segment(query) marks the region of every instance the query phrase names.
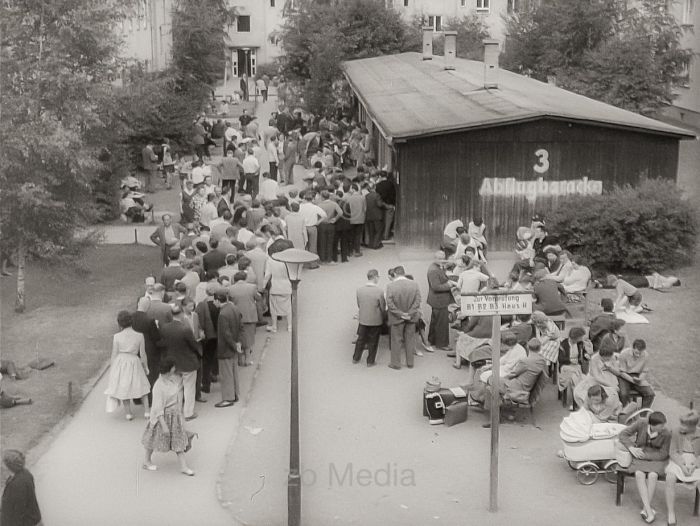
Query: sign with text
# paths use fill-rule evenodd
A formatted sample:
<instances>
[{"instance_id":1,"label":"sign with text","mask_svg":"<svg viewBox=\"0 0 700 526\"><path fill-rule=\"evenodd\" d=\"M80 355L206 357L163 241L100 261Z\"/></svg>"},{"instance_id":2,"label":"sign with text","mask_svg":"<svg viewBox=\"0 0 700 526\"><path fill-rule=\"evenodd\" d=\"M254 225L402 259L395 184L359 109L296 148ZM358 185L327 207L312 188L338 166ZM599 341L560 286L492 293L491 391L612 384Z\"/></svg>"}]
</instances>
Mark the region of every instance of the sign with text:
<instances>
[{"instance_id":1,"label":"sign with text","mask_svg":"<svg viewBox=\"0 0 700 526\"><path fill-rule=\"evenodd\" d=\"M531 314L533 309L532 305L534 296L530 293L516 292L509 293L465 295L461 295L461 314L464 316L481 316L504 315Z\"/></svg>"}]
</instances>

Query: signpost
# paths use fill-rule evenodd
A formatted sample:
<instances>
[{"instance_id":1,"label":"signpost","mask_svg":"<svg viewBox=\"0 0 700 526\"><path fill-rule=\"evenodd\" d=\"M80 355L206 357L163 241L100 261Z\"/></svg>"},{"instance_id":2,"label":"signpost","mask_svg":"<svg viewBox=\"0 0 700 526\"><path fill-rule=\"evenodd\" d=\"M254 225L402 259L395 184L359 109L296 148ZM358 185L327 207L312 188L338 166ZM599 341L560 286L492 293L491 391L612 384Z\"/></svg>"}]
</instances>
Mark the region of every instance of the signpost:
<instances>
[{"instance_id":1,"label":"signpost","mask_svg":"<svg viewBox=\"0 0 700 526\"><path fill-rule=\"evenodd\" d=\"M489 512L497 512L499 431L500 413L500 328L502 315L532 314L533 293L526 291L502 291L498 290L481 293L461 294L461 309L462 315L471 316L492 316L492 363L490 412L491 416L490 480L489 505Z\"/></svg>"}]
</instances>

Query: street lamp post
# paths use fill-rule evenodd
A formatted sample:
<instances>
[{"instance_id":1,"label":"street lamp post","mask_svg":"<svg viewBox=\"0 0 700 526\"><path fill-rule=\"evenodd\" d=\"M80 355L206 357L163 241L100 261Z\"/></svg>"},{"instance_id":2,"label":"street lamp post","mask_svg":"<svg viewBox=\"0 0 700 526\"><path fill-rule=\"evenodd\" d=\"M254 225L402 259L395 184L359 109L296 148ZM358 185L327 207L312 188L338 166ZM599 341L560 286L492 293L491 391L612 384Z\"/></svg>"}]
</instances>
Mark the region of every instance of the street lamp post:
<instances>
[{"instance_id":1,"label":"street lamp post","mask_svg":"<svg viewBox=\"0 0 700 526\"><path fill-rule=\"evenodd\" d=\"M291 379L290 402L290 449L288 483L288 526L300 526L301 508L301 488L299 442L299 400L298 377L298 327L297 294L302 269L305 263L311 263L319 260L317 255L304 250L291 248L276 253L271 256L274 260L285 263L292 288L292 295L291 299L292 309L291 344Z\"/></svg>"}]
</instances>

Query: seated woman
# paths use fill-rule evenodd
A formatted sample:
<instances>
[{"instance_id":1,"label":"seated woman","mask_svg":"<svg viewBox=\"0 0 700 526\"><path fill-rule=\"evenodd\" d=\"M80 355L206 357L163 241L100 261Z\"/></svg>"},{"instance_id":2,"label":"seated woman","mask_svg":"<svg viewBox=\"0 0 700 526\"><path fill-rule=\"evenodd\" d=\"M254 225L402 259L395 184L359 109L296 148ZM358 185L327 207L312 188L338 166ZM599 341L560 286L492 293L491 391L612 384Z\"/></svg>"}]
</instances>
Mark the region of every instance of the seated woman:
<instances>
[{"instance_id":1,"label":"seated woman","mask_svg":"<svg viewBox=\"0 0 700 526\"><path fill-rule=\"evenodd\" d=\"M622 410L622 406L618 398L609 397L604 389L599 385L592 385L587 392L587 397L583 407L591 414L595 423L617 422L620 414Z\"/></svg>"},{"instance_id":2,"label":"seated woman","mask_svg":"<svg viewBox=\"0 0 700 526\"><path fill-rule=\"evenodd\" d=\"M656 513L651 506L659 474L665 469L669 455L671 440L671 433L666 427L666 416L660 412L652 412L648 419L641 418L623 430L618 437L620 444L629 451L632 457L632 462L626 470L634 473L643 507L640 513L645 522L650 523L654 522Z\"/></svg>"},{"instance_id":3,"label":"seated woman","mask_svg":"<svg viewBox=\"0 0 700 526\"><path fill-rule=\"evenodd\" d=\"M542 312L537 310L531 314L535 329L535 337L542 343L542 348L540 353L545 360L547 360L548 364L556 363L558 358L560 335L560 331L554 322L546 315Z\"/></svg>"},{"instance_id":4,"label":"seated woman","mask_svg":"<svg viewBox=\"0 0 700 526\"><path fill-rule=\"evenodd\" d=\"M700 484L700 431L697 426L700 419L700 415L695 411L691 411L680 417L680 426L673 430L669 449L670 459L666 468L666 482L665 487L667 510L667 520L669 525L676 525L675 506L675 499L676 481L687 483L694 489Z\"/></svg>"},{"instance_id":5,"label":"seated woman","mask_svg":"<svg viewBox=\"0 0 700 526\"><path fill-rule=\"evenodd\" d=\"M618 381L619 371L612 347L603 345L599 351L591 357L589 364L589 372L578 384L574 390L574 401L580 406L584 405L587 395L588 389L594 385L599 385L603 387L609 397L619 400L619 396L618 392L619 386Z\"/></svg>"},{"instance_id":6,"label":"seated woman","mask_svg":"<svg viewBox=\"0 0 700 526\"><path fill-rule=\"evenodd\" d=\"M626 347L626 338L623 329L626 323L623 319L617 319L612 320L610 331L600 339L600 346L606 344L612 347L615 353L619 353Z\"/></svg>"},{"instance_id":7,"label":"seated woman","mask_svg":"<svg viewBox=\"0 0 700 526\"><path fill-rule=\"evenodd\" d=\"M564 278L562 282L564 289L567 294L567 301L571 302L576 301L582 301L581 293L585 291L591 279L591 272L589 268L582 264L583 259L577 255L571 258L571 272Z\"/></svg>"},{"instance_id":8,"label":"seated woman","mask_svg":"<svg viewBox=\"0 0 700 526\"><path fill-rule=\"evenodd\" d=\"M588 371L588 363L593 353L592 343L585 338L587 332L581 327L572 327L569 332L568 338L562 341L559 346L558 363L559 370L558 381L560 392L566 391L567 398L570 402L569 410L573 410L573 390L583 377L584 373Z\"/></svg>"},{"instance_id":9,"label":"seated woman","mask_svg":"<svg viewBox=\"0 0 700 526\"><path fill-rule=\"evenodd\" d=\"M510 332L506 331L501 334L501 342L499 366L499 376L503 378L507 377L514 369L517 363L527 357L527 352L524 347L519 344L514 334ZM483 367L480 372L480 379L483 383L487 383L488 379L492 374L492 365L488 364ZM470 369L473 367L470 362Z\"/></svg>"},{"instance_id":10,"label":"seated woman","mask_svg":"<svg viewBox=\"0 0 700 526\"><path fill-rule=\"evenodd\" d=\"M0 372L0 407L4 408L8 408L13 407L17 405L27 405L32 404L32 398L25 398L7 394L2 389L2 375Z\"/></svg>"}]
</instances>

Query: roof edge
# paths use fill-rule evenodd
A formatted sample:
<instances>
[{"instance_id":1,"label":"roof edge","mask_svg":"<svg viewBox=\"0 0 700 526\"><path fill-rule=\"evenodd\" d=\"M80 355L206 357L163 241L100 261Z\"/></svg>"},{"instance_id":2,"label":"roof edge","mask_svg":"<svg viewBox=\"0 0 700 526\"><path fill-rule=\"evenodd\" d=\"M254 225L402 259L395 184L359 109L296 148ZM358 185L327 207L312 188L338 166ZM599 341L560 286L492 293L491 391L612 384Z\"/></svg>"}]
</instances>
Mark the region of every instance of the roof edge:
<instances>
[{"instance_id":1,"label":"roof edge","mask_svg":"<svg viewBox=\"0 0 700 526\"><path fill-rule=\"evenodd\" d=\"M490 122L477 125L463 126L457 126L450 128L441 129L419 134L396 135L392 138L394 142L405 142L411 140L427 137L431 137L460 132L465 132L482 129L487 129L512 124L518 124L542 120L550 120L561 121L594 126L604 128L616 129L651 135L673 137L682 140L694 140L699 137L693 132L678 127L679 131L683 131L686 133L674 133L670 131L655 130L647 128L615 123L602 122L597 120L572 117L556 114L538 113L522 116L523 117L498 119Z\"/></svg>"}]
</instances>

